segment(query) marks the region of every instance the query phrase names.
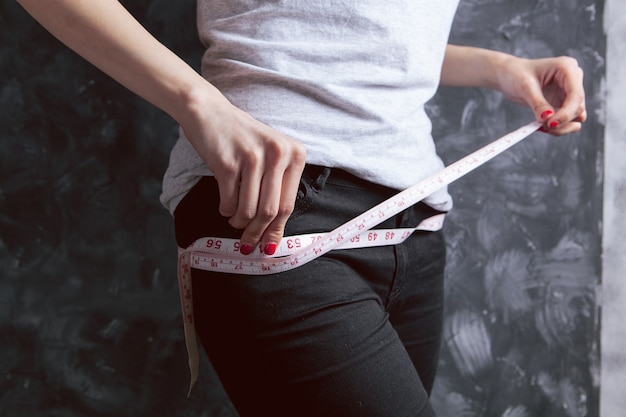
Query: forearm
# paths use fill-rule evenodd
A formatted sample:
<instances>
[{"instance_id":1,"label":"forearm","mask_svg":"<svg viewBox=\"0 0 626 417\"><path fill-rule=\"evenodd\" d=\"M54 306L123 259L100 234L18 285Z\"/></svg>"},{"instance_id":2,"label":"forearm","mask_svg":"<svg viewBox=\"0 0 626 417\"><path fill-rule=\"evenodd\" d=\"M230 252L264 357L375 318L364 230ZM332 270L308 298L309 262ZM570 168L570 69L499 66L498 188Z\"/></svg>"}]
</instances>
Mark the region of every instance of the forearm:
<instances>
[{"instance_id":1,"label":"forearm","mask_svg":"<svg viewBox=\"0 0 626 417\"><path fill-rule=\"evenodd\" d=\"M186 63L163 45L138 23L117 0L17 0L23 7L50 32L74 51L129 89L166 112L179 122L187 116L187 110L200 95L203 100L213 100L216 104L225 101L223 96Z\"/></svg>"},{"instance_id":2,"label":"forearm","mask_svg":"<svg viewBox=\"0 0 626 417\"><path fill-rule=\"evenodd\" d=\"M441 84L445 86L464 87L484 87L488 88L499 89L499 82L497 72L499 67L507 60L514 57L507 54L490 50L479 48L452 45L448 45L447 47L441 74Z\"/></svg>"}]
</instances>

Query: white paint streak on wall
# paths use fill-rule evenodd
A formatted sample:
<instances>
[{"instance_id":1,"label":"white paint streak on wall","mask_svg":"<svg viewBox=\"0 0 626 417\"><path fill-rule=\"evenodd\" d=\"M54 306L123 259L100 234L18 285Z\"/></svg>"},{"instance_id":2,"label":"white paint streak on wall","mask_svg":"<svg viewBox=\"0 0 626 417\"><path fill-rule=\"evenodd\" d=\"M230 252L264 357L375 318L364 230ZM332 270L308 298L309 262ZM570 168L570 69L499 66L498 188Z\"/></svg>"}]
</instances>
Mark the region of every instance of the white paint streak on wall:
<instances>
[{"instance_id":1,"label":"white paint streak on wall","mask_svg":"<svg viewBox=\"0 0 626 417\"><path fill-rule=\"evenodd\" d=\"M450 351L459 371L466 376L476 376L490 367L492 363L491 340L482 316L476 312L470 311L459 311L451 317L447 318L444 327L444 338L449 347Z\"/></svg>"},{"instance_id":2,"label":"white paint streak on wall","mask_svg":"<svg viewBox=\"0 0 626 417\"><path fill-rule=\"evenodd\" d=\"M602 353L601 394L600 408L602 417L609 417L623 415L626 405L624 390L626 386L626 326L623 321L626 316L626 283L624 279L626 275L626 242L623 238L626 234L626 176L624 165L626 158L626 119L624 110L626 106L626 51L623 47L626 37L626 3L622 0L605 0L604 26L607 36L607 117L605 144L605 170L603 242L603 280Z\"/></svg>"},{"instance_id":3,"label":"white paint streak on wall","mask_svg":"<svg viewBox=\"0 0 626 417\"><path fill-rule=\"evenodd\" d=\"M511 407L507 408L502 416L503 417L530 417L530 416L524 406L516 406L515 407Z\"/></svg>"},{"instance_id":4,"label":"white paint streak on wall","mask_svg":"<svg viewBox=\"0 0 626 417\"><path fill-rule=\"evenodd\" d=\"M512 319L516 319L519 315L531 311L534 306L534 302L527 291L529 286L534 286L526 280L529 275L528 268L530 261L530 256L518 250L511 250L498 255L494 258L489 260L485 268L485 287L487 300L491 308L499 312L502 316L504 322L508 324Z\"/></svg>"},{"instance_id":5,"label":"white paint streak on wall","mask_svg":"<svg viewBox=\"0 0 626 417\"><path fill-rule=\"evenodd\" d=\"M546 283L543 295L544 300L539 306L535 313L536 326L548 346L557 347L565 353L565 349L574 350L581 347L585 340L580 335L577 329L580 320L591 320L594 312L596 289L590 282L598 282L590 258L593 238L575 230L571 230L561 240L552 251L536 260L532 268L532 273L538 282Z\"/></svg>"}]
</instances>

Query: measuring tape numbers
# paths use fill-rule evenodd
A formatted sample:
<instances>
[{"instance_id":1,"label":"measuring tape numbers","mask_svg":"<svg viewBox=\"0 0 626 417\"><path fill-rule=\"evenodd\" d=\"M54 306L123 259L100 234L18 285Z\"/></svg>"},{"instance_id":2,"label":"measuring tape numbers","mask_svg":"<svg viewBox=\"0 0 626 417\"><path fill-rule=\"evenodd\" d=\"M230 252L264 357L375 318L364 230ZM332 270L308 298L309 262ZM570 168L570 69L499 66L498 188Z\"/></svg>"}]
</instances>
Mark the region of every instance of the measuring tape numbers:
<instances>
[{"instance_id":1,"label":"measuring tape numbers","mask_svg":"<svg viewBox=\"0 0 626 417\"><path fill-rule=\"evenodd\" d=\"M297 268L333 250L400 244L416 230L434 231L442 229L444 214L440 214L425 220L416 227L407 229L371 229L376 226L472 171L537 131L541 124L537 122L532 122L498 139L461 159L420 182L402 191L333 230L326 233L289 236L283 238L275 254L271 256L262 253L259 247L250 256L239 253L239 240L214 237L200 238L187 248L179 248L178 267L179 286L191 375L191 388L197 379L199 359L195 334L192 299L191 268L242 275L266 275L278 273Z\"/></svg>"}]
</instances>

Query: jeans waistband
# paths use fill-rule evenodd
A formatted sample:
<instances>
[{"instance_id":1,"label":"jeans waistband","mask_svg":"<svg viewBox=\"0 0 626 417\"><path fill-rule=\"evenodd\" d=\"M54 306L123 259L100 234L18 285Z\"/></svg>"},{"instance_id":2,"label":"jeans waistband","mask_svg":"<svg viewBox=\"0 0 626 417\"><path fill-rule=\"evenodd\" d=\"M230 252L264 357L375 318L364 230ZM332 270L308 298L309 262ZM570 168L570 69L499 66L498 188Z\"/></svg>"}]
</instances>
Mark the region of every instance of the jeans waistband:
<instances>
[{"instance_id":1,"label":"jeans waistband","mask_svg":"<svg viewBox=\"0 0 626 417\"><path fill-rule=\"evenodd\" d=\"M326 184L335 185L356 189L360 189L364 192L373 193L384 199L389 198L401 191L399 190L373 183L339 168L331 168L317 165L307 164L304 169L302 177L303 181L307 182L311 187L318 191L322 190ZM410 209L398 215L400 220L396 226L404 225L402 226L410 225L444 212L437 210L423 202L419 202Z\"/></svg>"},{"instance_id":2,"label":"jeans waistband","mask_svg":"<svg viewBox=\"0 0 626 417\"><path fill-rule=\"evenodd\" d=\"M307 164L304 169L302 177L307 183L318 190L323 188L326 183L344 186L352 188L367 190L377 193L387 193L392 195L400 191L398 190L368 181L339 168L332 168L311 164Z\"/></svg>"}]
</instances>

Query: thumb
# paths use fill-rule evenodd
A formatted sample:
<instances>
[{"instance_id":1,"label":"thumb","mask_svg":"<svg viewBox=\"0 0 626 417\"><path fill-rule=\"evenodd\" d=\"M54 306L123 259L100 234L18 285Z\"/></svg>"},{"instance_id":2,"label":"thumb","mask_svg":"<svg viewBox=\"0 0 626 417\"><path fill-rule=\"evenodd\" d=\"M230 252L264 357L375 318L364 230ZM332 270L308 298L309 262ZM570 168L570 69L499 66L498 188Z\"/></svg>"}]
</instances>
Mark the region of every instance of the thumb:
<instances>
[{"instance_id":1,"label":"thumb","mask_svg":"<svg viewBox=\"0 0 626 417\"><path fill-rule=\"evenodd\" d=\"M543 93L541 86L537 83L532 83L528 86L527 93L525 100L528 106L533 112L537 121L542 123L547 126L549 126L550 119L555 115L555 110L552 105L548 102Z\"/></svg>"}]
</instances>

